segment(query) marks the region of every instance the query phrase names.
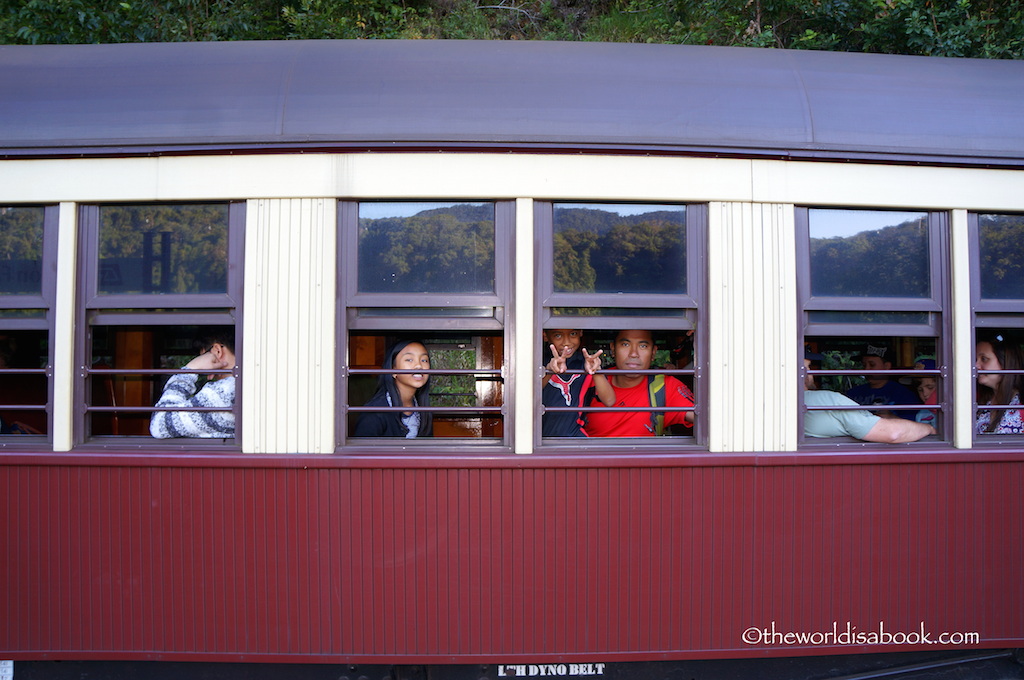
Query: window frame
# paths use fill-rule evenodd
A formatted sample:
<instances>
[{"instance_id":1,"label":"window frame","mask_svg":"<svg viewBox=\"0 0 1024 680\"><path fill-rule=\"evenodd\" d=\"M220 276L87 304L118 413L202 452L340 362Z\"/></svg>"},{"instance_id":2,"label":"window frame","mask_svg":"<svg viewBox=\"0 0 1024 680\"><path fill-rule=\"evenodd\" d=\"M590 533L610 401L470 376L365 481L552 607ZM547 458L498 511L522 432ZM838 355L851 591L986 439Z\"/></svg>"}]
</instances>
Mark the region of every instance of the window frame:
<instances>
[{"instance_id":1,"label":"window frame","mask_svg":"<svg viewBox=\"0 0 1024 680\"><path fill-rule=\"evenodd\" d=\"M971 306L971 359L977 355L978 330L1011 329L1024 332L1024 299L1006 298L996 299L982 297L981 284L981 226L980 219L982 215L1015 216L1024 218L1024 214L1017 212L969 211L968 218ZM982 408L978 399L978 371L972 359L972 442L975 447L991 447L1020 446L1022 434L977 434L975 423ZM1001 410L992 415L1000 414Z\"/></svg>"},{"instance_id":2,"label":"window frame","mask_svg":"<svg viewBox=\"0 0 1024 680\"><path fill-rule=\"evenodd\" d=\"M612 453L646 450L673 449L683 453L706 452L708 445L707 407L708 401L708 385L705 379L708 356L707 339L707 254L708 204L699 202L644 200L611 201L575 199L534 200L535 258L537 273L535 316L536 342L542 349L537 369L539 376L544 374L547 356L540 338L542 332L550 328L578 328L584 330L622 330L638 328L638 321L657 338L659 332L694 332L694 363L692 369L652 369L636 372L648 375L693 376L694 423L690 434L674 436L622 437L543 438L541 423L545 409L541 400L542 387L538 388L534 401L534 451L548 453L567 453L602 449ZM609 293L568 293L554 291L554 211L559 204L620 206L633 205L671 205L685 208L686 270L686 293L616 293L613 306L607 303ZM552 309L559 307L590 307L685 310L678 316L608 316L554 315Z\"/></svg>"},{"instance_id":3,"label":"window frame","mask_svg":"<svg viewBox=\"0 0 1024 680\"><path fill-rule=\"evenodd\" d=\"M79 366L74 383L76 397L73 415L74 444L76 448L136 451L141 443L164 449L194 450L200 446L216 450L237 451L241 449L243 337L241 332L244 271L246 201L177 200L173 201L112 202L81 204L78 209L80 241L77 259L79 287L76 313L75 350ZM212 326L230 326L234 328L236 364L230 373L236 380L236 395L232 411L235 417L235 437L222 439L188 438L156 439L149 435L96 435L90 431L90 413L154 413L154 406L97 406L92 403L92 381L94 376L167 376L182 373L183 369L145 368L141 369L93 368L93 328L100 326L119 327L139 326L157 328L177 325ZM100 218L100 208L122 206L155 207L177 205L223 205L227 207L227 279L224 293L168 294L164 293L102 294L98 293Z\"/></svg>"},{"instance_id":4,"label":"window frame","mask_svg":"<svg viewBox=\"0 0 1024 680\"><path fill-rule=\"evenodd\" d=\"M799 401L798 416L798 449L873 447L881 444L856 439L852 437L816 438L805 436L804 419L808 410L856 410L863 407L809 407L804 404L805 378L808 374L820 376L861 376L864 370L807 370L804 366L804 348L815 338L825 337L876 338L888 344L891 338L934 338L936 353L936 368L932 370L898 369L872 372L882 375L932 377L938 379L937 404L928 406L940 413L941 421L936 434L907 446L935 445L952 446L954 428L952 370L953 348L950 243L951 217L947 211L909 207L864 207L803 205L795 206L794 221L796 234L798 335L800 354L796 362ZM928 232L929 296L924 298L816 296L811 291L810 210L910 212L926 214ZM811 320L812 313L817 311L860 312L921 312L929 314L928 324L880 323L827 323Z\"/></svg>"},{"instance_id":5,"label":"window frame","mask_svg":"<svg viewBox=\"0 0 1024 680\"><path fill-rule=\"evenodd\" d=\"M510 362L513 330L513 263L515 236L515 200L488 198L432 198L405 198L339 199L337 207L339 237L337 259L339 292L337 298L336 354L338 382L336 386L335 453L344 455L379 454L394 456L405 454L440 454L454 446L478 449L481 454L508 453L513 452L514 412L514 380ZM389 331L408 333L412 321L425 332L465 335L475 333L500 336L502 365L491 369L465 370L462 374L490 376L502 383L502 405L475 409L431 406L421 410L455 413L492 413L501 419L501 439L467 437L424 437L410 441L405 439L353 437L348 430L349 414L366 407L349 404L349 379L354 376L375 376L384 371L380 367L354 368L350 360L353 333L383 334ZM416 293L414 304L410 305L410 293L359 292L359 206L365 203L449 204L486 203L494 207L494 285L492 291L475 293ZM449 309L478 309L484 311L480 316L444 313ZM416 371L430 375L452 375L453 371L433 368L428 371ZM402 410L398 407L375 407L374 411ZM415 314L416 310L435 310L436 314ZM373 314L374 310L393 310L397 313Z\"/></svg>"},{"instance_id":6,"label":"window frame","mask_svg":"<svg viewBox=\"0 0 1024 680\"><path fill-rule=\"evenodd\" d=\"M57 263L60 209L58 205L48 204L3 204L4 208L26 209L37 208L43 211L43 245L42 249L40 290L38 294L0 294L0 309L5 311L37 309L44 311L42 318L0 318L0 329L7 331L44 331L47 339L47 358L45 367L38 369L0 369L0 379L6 374L45 375L47 400L43 405L30 404L8 406L43 406L35 409L3 409L8 410L23 410L44 411L48 430L44 435L10 435L0 436L0 450L16 450L20 448L37 448L40 442L53 442L54 345L56 288L57 284Z\"/></svg>"}]
</instances>

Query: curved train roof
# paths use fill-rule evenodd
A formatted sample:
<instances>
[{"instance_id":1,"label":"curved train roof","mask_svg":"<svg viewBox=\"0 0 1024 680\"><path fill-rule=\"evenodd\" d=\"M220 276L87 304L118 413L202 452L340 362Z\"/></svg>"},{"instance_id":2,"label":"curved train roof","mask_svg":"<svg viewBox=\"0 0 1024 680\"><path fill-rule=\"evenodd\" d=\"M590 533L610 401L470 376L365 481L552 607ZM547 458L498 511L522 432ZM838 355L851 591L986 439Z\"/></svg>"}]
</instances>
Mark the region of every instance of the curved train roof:
<instances>
[{"instance_id":1,"label":"curved train roof","mask_svg":"<svg viewBox=\"0 0 1024 680\"><path fill-rule=\"evenodd\" d=\"M290 41L0 47L0 155L11 157L185 153L223 150L434 148L505 149L577 148L630 153L702 153L760 157L855 159L1012 166L1024 165L1024 62L696 46L497 41Z\"/></svg>"}]
</instances>

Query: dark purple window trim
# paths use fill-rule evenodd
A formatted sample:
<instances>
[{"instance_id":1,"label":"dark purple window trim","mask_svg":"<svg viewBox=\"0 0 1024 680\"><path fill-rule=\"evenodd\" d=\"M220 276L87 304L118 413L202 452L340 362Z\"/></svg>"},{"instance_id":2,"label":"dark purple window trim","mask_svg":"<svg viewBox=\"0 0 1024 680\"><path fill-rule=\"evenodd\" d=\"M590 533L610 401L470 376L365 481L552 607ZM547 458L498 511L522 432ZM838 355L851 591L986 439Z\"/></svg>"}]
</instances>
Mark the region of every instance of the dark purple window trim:
<instances>
[{"instance_id":1,"label":"dark purple window trim","mask_svg":"<svg viewBox=\"0 0 1024 680\"><path fill-rule=\"evenodd\" d=\"M578 328L586 330L624 329L641 327L652 332L694 330L694 369L650 372L678 377L690 375L694 380L695 422L690 435L656 437L618 438L543 439L539 425L545 412L538 395L534 411L535 427L534 450L540 452L575 452L583 445L589 448L602 447L641 446L645 449L668 447L690 451L707 449L706 429L708 394L706 381L702 380L708 350L707 325L703 320L707 287L706 254L708 207L702 203L676 204L685 205L687 294L619 293L570 293L554 291L554 262L553 243L555 206L562 203L619 206L633 203L626 201L566 200L534 202L535 239L534 254L537 272L535 325L538 335L544 328ZM673 309L686 310L683 317L645 316L586 316L554 315L552 309L558 307L629 308L658 310ZM662 201L645 201L640 204L667 203Z\"/></svg>"},{"instance_id":2,"label":"dark purple window trim","mask_svg":"<svg viewBox=\"0 0 1024 680\"><path fill-rule=\"evenodd\" d=\"M953 391L942 383L950 376L949 358L952 354L952 338L950 306L949 229L950 222L948 213L911 207L878 209L928 213L930 298L850 297L816 297L811 295L809 211L812 207L798 206L795 210L797 273L799 355L796 359L799 400L798 429L801 447L834 447L856 443L859 447L866 444L852 438L815 439L803 436L804 415L808 409L803 403L804 378L808 373L804 367L802 347L812 337L835 337L848 336L862 338L912 337L934 337L938 362L934 372L909 369L876 372L894 375L932 375L938 379L938 403L927 407L939 412L941 418L936 436L944 442L952 442L951 404L947 397ZM920 325L871 323L859 324L835 324L811 323L809 311L929 311L930 324ZM863 369L844 371L811 371L811 375L863 375ZM864 208L845 208L841 206L813 206L813 208L847 209L862 212ZM936 445L933 437L921 441Z\"/></svg>"},{"instance_id":3,"label":"dark purple window trim","mask_svg":"<svg viewBox=\"0 0 1024 680\"><path fill-rule=\"evenodd\" d=\"M233 325L235 329L235 354L237 362L233 374L237 379L234 409L237 436L233 439L211 440L206 445L238 449L240 445L241 419L242 367L244 359L244 338L242 334L242 313L246 201L223 201L228 207L228 276L226 292L222 294L174 294L98 295L96 288L98 269L100 204L84 204L79 207L80 244L77 261L79 286L75 337L76 356L79 369L76 373L74 390L81 398L75 400L73 419L73 440L76 447L116 449L135 443L172 448L193 444L198 440L159 440L146 436L93 436L89 431L88 412L107 412L115 409L92 406L91 376L103 373L123 375L159 375L168 373L163 369L91 370L91 328L98 326L119 326L140 325L158 327L173 325ZM150 407L121 407L120 412L152 412L158 409ZM132 205L174 205L178 202L132 203ZM192 205L203 201L185 201L180 203Z\"/></svg>"},{"instance_id":4,"label":"dark purple window trim","mask_svg":"<svg viewBox=\"0 0 1024 680\"><path fill-rule=\"evenodd\" d=\"M56 292L59 212L59 205L14 205L9 207L43 207L43 239L41 283L40 294L12 295L0 295L0 309L38 309L44 312L43 317L0 319L0 330L43 330L47 336L47 363L44 368L27 370L13 369L0 369L0 380L6 374L44 374L47 380L47 400L45 407L47 427L45 436L0 436L0 451L17 450L23 447L38 448L40 440L51 441L53 428L52 404L53 400L53 360L54 305ZM3 410L25 410L29 405L13 405Z\"/></svg>"},{"instance_id":5,"label":"dark purple window trim","mask_svg":"<svg viewBox=\"0 0 1024 680\"><path fill-rule=\"evenodd\" d=\"M397 455L407 454L409 446L405 440L354 438L347 433L348 414L364 411L362 406L349 406L348 379L351 375L378 373L376 369L351 369L349 361L349 335L351 331L410 331L492 334L499 331L502 336L504 365L499 369L466 372L471 374L497 376L504 383L503 404L499 407L483 407L471 410L477 414L496 413L502 415L502 439L459 439L457 446L481 446L484 453L511 453L512 434L514 430L514 374L509 368L514 321L507 312L513 305L513 284L512 277L515 242L515 201L486 198L432 198L426 199L373 199L371 203L427 203L436 204L489 203L494 206L494 291L478 293L359 293L358 288L358 225L360 200L338 200L338 305L336 337L338 377L336 388L338 415L335 424L336 453L348 454L371 444L375 451L393 452ZM427 451L454 444L450 439L429 440L425 438L415 442L416 448ZM459 307L491 310L479 316L463 316L443 311ZM431 412L466 413L467 409L452 407L432 407ZM395 309L396 315L376 315L364 313L368 309ZM376 408L372 411L405 410L400 407ZM430 311L421 315L416 314L417 308Z\"/></svg>"},{"instance_id":6,"label":"dark purple window trim","mask_svg":"<svg viewBox=\"0 0 1024 680\"><path fill-rule=\"evenodd\" d=\"M986 211L968 213L968 225L971 271L971 293L972 321L975 331L975 338L972 342L972 358L976 352L977 329L1024 329L1024 299L1000 299L982 298L981 291L980 215L1015 214ZM983 445L992 446L1019 446L1022 435L979 434L975 431L973 436L975 446ZM992 418L1001 417L1001 405L979 405L977 395L977 379L980 374L987 373L974 369L972 375L975 388L973 410L975 422L981 410L993 410ZM997 373L1016 374L1020 371L1000 371Z\"/></svg>"}]
</instances>

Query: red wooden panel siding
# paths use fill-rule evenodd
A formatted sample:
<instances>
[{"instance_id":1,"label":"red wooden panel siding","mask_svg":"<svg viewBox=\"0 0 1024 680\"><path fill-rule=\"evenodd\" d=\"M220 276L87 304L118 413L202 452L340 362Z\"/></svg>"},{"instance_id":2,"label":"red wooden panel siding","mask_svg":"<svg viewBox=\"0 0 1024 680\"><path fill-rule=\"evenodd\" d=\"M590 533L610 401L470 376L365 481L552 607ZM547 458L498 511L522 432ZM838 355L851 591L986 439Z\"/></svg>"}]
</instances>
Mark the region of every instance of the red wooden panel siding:
<instances>
[{"instance_id":1,"label":"red wooden panel siding","mask_svg":"<svg viewBox=\"0 0 1024 680\"><path fill-rule=\"evenodd\" d=\"M0 646L10 658L189 658L252 660L300 657L363 660L378 654L408 661L447 661L457 654L502 661L547 655L582 658L750 654L740 635L751 626L803 632L830 630L834 621L867 630L883 621L888 630L973 631L980 631L986 647L1024 644L1024 499L1024 464L979 463L780 467L581 468L304 469L0 466L0 498L5 554L0 564Z\"/></svg>"}]
</instances>

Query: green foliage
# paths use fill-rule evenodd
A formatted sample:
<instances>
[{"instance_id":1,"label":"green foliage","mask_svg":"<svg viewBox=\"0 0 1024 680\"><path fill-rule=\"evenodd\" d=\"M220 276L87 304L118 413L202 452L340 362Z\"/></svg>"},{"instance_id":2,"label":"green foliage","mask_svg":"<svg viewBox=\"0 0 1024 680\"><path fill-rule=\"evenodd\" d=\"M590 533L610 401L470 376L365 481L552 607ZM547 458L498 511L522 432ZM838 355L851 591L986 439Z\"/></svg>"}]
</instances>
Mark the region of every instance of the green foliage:
<instances>
[{"instance_id":1,"label":"green foliage","mask_svg":"<svg viewBox=\"0 0 1024 680\"><path fill-rule=\"evenodd\" d=\"M1024 58L1024 7L1019 3L983 0L595 0L206 0L0 0L0 43L45 44L307 38L401 38L575 40L723 45L876 52L959 57Z\"/></svg>"},{"instance_id":2,"label":"green foliage","mask_svg":"<svg viewBox=\"0 0 1024 680\"><path fill-rule=\"evenodd\" d=\"M350 0L344 3L333 0L299 0L298 5L286 5L281 11L288 31L287 38L305 39L402 38L409 20L416 16L416 9L401 2L389 0Z\"/></svg>"},{"instance_id":3,"label":"green foliage","mask_svg":"<svg viewBox=\"0 0 1024 680\"><path fill-rule=\"evenodd\" d=\"M451 0L447 2L432 3L431 11L418 14L408 22L406 38L450 39L494 39L500 36L485 10L481 10L475 0Z\"/></svg>"},{"instance_id":4,"label":"green foliage","mask_svg":"<svg viewBox=\"0 0 1024 680\"><path fill-rule=\"evenodd\" d=\"M854 357L859 355L859 350L846 350L836 349L823 352L823 360L820 368L824 370L850 370L861 369L862 363ZM838 376L820 376L821 389L839 392L844 394L853 387L866 382L863 376L844 375Z\"/></svg>"},{"instance_id":5,"label":"green foliage","mask_svg":"<svg viewBox=\"0 0 1024 680\"><path fill-rule=\"evenodd\" d=\"M70 44L171 41L241 40L266 38L280 34L281 3L277 0L30 0L22 3L11 2L0 6L0 42L21 44Z\"/></svg>"},{"instance_id":6,"label":"green foliage","mask_svg":"<svg viewBox=\"0 0 1024 680\"><path fill-rule=\"evenodd\" d=\"M439 374L431 377L431 403L436 406L451 407L473 407L477 405L476 392L476 378L472 375L447 375ZM430 344L431 369L476 370L477 353L475 348L465 348L445 346L438 346Z\"/></svg>"},{"instance_id":7,"label":"green foliage","mask_svg":"<svg viewBox=\"0 0 1024 680\"><path fill-rule=\"evenodd\" d=\"M687 39L690 34L685 11L686 3L651 0L629 0L624 3L615 3L606 14L593 17L588 26L586 40L612 42L691 42Z\"/></svg>"},{"instance_id":8,"label":"green foliage","mask_svg":"<svg viewBox=\"0 0 1024 680\"><path fill-rule=\"evenodd\" d=\"M994 0L956 0L947 3L936 0L706 0L690 3L661 0L621 0L604 15L594 16L587 28L587 39L618 41L728 45L877 52L939 56L1005 58L1024 58L1024 9L1016 3L1005 3Z\"/></svg>"}]
</instances>

